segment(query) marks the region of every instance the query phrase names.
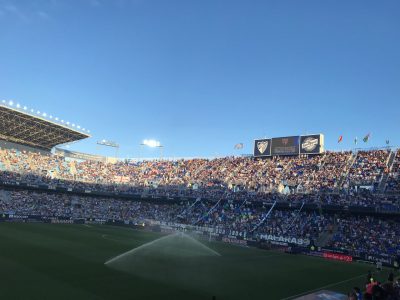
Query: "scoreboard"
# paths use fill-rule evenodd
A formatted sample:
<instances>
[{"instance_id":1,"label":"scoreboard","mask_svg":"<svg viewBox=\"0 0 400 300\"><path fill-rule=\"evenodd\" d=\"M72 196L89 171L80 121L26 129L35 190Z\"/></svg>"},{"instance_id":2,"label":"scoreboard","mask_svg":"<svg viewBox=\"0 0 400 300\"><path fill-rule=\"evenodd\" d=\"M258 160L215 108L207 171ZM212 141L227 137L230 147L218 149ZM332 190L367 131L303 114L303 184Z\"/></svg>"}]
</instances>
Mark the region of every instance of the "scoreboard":
<instances>
[{"instance_id":1,"label":"scoreboard","mask_svg":"<svg viewBox=\"0 0 400 300\"><path fill-rule=\"evenodd\" d=\"M324 134L313 134L315 135L293 136L283 137L263 139L259 139L255 140L254 149L254 157L273 156L284 156L304 154L320 154L324 152Z\"/></svg>"},{"instance_id":2,"label":"scoreboard","mask_svg":"<svg viewBox=\"0 0 400 300\"><path fill-rule=\"evenodd\" d=\"M272 148L271 153L273 156L284 155L295 155L299 154L299 150L300 138L299 136L291 136L289 137L285 137L273 138L272 141Z\"/></svg>"}]
</instances>

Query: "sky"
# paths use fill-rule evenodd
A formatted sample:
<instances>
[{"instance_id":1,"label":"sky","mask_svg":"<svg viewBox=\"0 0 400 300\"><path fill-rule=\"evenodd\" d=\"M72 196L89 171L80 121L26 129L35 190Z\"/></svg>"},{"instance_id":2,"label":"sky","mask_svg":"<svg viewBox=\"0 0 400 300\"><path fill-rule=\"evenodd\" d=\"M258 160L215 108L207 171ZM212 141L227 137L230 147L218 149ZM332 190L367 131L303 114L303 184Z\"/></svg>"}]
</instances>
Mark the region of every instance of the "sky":
<instances>
[{"instance_id":1,"label":"sky","mask_svg":"<svg viewBox=\"0 0 400 300\"><path fill-rule=\"evenodd\" d=\"M254 139L316 133L325 134L325 146L329 151L354 148L354 138L359 137L358 147L378 147L384 145L387 138L394 147L400 145L400 1L361 1L279 0L274 1L198 0L17 0L0 0L0 99L10 100L75 123L90 130L92 138L69 146L71 150L114 156L114 149L96 145L97 140L106 139L120 143L119 157L157 157L160 151L139 146L143 139L156 139L162 143L165 157L207 157L252 153ZM372 135L366 145L361 140L368 132ZM234 144L244 143L244 150L234 150ZM343 135L343 142L338 144L339 135Z\"/></svg>"}]
</instances>

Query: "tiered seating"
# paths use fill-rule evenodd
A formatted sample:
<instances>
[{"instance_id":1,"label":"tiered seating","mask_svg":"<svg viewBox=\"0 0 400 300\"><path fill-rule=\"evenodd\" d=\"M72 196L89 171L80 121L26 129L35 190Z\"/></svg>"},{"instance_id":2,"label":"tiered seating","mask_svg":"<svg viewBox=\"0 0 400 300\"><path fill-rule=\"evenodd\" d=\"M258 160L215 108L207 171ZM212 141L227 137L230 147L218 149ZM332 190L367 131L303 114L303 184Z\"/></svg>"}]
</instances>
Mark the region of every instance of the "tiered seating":
<instances>
[{"instance_id":1,"label":"tiered seating","mask_svg":"<svg viewBox=\"0 0 400 300\"><path fill-rule=\"evenodd\" d=\"M213 198L226 197L233 199L262 199L273 193L313 193L330 192L357 185L376 185L382 175L386 171L389 152L385 150L367 151L358 152L354 163L350 170L351 152L328 152L323 155L308 157L276 157L268 159L258 159L239 157L226 157L212 160L204 159L179 160L175 161L148 161L132 163L120 162L114 164L91 161L70 161L61 156L49 155L11 150L0 150L0 157L0 179L25 181L29 183L61 185L65 187L77 187L87 190L121 192L141 194L145 192L151 195L163 196L167 195L172 196L183 195L197 197L209 197ZM389 186L392 191L398 182L398 165L399 158L397 158L390 177ZM342 177L348 173L348 177L344 181L345 186L339 186Z\"/></svg>"},{"instance_id":2,"label":"tiered seating","mask_svg":"<svg viewBox=\"0 0 400 300\"><path fill-rule=\"evenodd\" d=\"M389 178L388 178L386 191L392 193L399 193L400 191L400 150L398 150L395 157L392 168L389 174Z\"/></svg>"},{"instance_id":3,"label":"tiered seating","mask_svg":"<svg viewBox=\"0 0 400 300\"><path fill-rule=\"evenodd\" d=\"M387 166L388 157L390 152L386 150L377 150L375 151L359 151L357 154L356 160L353 166L350 170L348 179L350 184L363 185L372 185L377 183Z\"/></svg>"}]
</instances>

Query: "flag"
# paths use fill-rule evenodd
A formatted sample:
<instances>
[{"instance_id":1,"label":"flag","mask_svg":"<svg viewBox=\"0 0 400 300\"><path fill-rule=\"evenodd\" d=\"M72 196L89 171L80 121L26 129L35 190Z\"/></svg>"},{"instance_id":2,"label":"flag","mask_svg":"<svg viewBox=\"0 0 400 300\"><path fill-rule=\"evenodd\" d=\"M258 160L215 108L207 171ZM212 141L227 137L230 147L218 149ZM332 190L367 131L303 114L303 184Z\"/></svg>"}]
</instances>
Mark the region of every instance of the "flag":
<instances>
[{"instance_id":1,"label":"flag","mask_svg":"<svg viewBox=\"0 0 400 300\"><path fill-rule=\"evenodd\" d=\"M387 138L386 143L388 146L390 142Z\"/></svg>"},{"instance_id":2,"label":"flag","mask_svg":"<svg viewBox=\"0 0 400 300\"><path fill-rule=\"evenodd\" d=\"M243 149L244 145L243 143L239 143L235 145L234 148L234 149L238 150Z\"/></svg>"},{"instance_id":3,"label":"flag","mask_svg":"<svg viewBox=\"0 0 400 300\"><path fill-rule=\"evenodd\" d=\"M341 134L338 140L338 143L341 143L343 139L343 137Z\"/></svg>"},{"instance_id":4,"label":"flag","mask_svg":"<svg viewBox=\"0 0 400 300\"><path fill-rule=\"evenodd\" d=\"M370 137L370 133L368 133L363 139L363 140L366 144L368 142Z\"/></svg>"},{"instance_id":5,"label":"flag","mask_svg":"<svg viewBox=\"0 0 400 300\"><path fill-rule=\"evenodd\" d=\"M354 142L355 145L357 145L358 141L358 139L359 138L355 137Z\"/></svg>"}]
</instances>

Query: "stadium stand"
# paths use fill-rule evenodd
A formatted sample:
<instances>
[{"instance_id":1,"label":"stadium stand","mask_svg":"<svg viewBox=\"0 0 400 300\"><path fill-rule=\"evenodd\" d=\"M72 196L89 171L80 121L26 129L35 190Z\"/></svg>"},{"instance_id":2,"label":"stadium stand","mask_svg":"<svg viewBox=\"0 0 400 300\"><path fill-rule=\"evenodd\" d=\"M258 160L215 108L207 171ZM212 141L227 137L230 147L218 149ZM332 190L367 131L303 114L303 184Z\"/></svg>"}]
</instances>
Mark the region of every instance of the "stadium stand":
<instances>
[{"instance_id":1,"label":"stadium stand","mask_svg":"<svg viewBox=\"0 0 400 300\"><path fill-rule=\"evenodd\" d=\"M2 149L0 156L1 164L3 171L14 172L16 176L34 176L40 181L58 180L93 184L116 185L122 185L127 184L139 187L155 185L169 187L216 187L226 189L261 193L280 192L282 185L290 187L291 193L295 188L297 192L309 193L322 190L333 191L335 186L334 182L338 182L343 172L343 162L348 160L348 152L340 153L328 152L323 156L305 157L299 158L295 157L277 158L266 160L255 160L251 158L236 158L232 157L210 160L199 159L175 161L148 161L132 163L124 162L113 164L103 162L68 160L61 156L51 155L16 150ZM367 154L359 154L357 161L350 170L347 182L347 186L373 186L384 172L387 155L387 151L372 151Z\"/></svg>"},{"instance_id":2,"label":"stadium stand","mask_svg":"<svg viewBox=\"0 0 400 300\"><path fill-rule=\"evenodd\" d=\"M28 216L43 217L49 219L59 217L71 220L80 220L93 219L126 222L137 224L147 223L153 220L167 222L178 222L182 224L195 224L200 227L216 228L228 236L253 237L257 238L262 235L284 236L290 238L305 238L315 242L321 234L330 229L335 223L338 227L332 240L327 246L341 250L345 250L355 256L363 254L374 255L400 255L400 226L398 219L373 216L352 215L327 213L321 214L317 211L302 211L278 209L274 210L266 221L253 232L253 227L261 221L267 212L268 205L247 201L240 205L234 201L224 201L213 210L215 203L208 201L197 201L193 207L191 202L171 203L157 203L145 201L125 201L120 199L104 198L22 190L0 190L0 213L12 216Z\"/></svg>"},{"instance_id":3,"label":"stadium stand","mask_svg":"<svg viewBox=\"0 0 400 300\"><path fill-rule=\"evenodd\" d=\"M192 230L238 243L265 248L278 247L296 253L321 256L332 253L341 259L358 259L372 262L379 261L392 268L400 261L400 200L399 193L400 151L381 149L364 151L326 152L315 155L278 156L264 158L246 157L226 157L214 159L191 159L148 161L111 161L97 156L57 151L53 154L49 150L59 144L86 138L88 134L1 105L0 118L3 127L0 145L0 220L12 220L72 223L97 223L160 229L166 226L178 230Z\"/></svg>"},{"instance_id":4,"label":"stadium stand","mask_svg":"<svg viewBox=\"0 0 400 300\"><path fill-rule=\"evenodd\" d=\"M0 152L0 220L8 220L73 223L96 223L149 228L161 228L165 226L179 230L193 230L228 240L264 248L279 247L295 253L322 256L328 254L339 259L355 259L372 262L381 261L387 266L396 267L400 260L400 222L399 179L400 151L393 152L388 149L352 152L327 152L321 155L308 156L275 157L263 159L248 157L229 157L214 159L196 159L169 161L122 161L114 163L99 160L75 159L47 152L1 147Z\"/></svg>"}]
</instances>

